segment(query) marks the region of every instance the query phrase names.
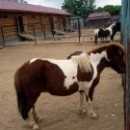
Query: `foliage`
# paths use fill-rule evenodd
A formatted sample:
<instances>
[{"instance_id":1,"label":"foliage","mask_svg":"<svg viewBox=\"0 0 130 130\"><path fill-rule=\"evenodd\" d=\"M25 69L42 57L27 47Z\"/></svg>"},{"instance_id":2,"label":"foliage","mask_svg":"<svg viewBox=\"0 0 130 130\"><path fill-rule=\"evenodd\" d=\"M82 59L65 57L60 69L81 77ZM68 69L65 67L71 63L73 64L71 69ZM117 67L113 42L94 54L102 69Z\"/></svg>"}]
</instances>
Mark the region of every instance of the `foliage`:
<instances>
[{"instance_id":1,"label":"foliage","mask_svg":"<svg viewBox=\"0 0 130 130\"><path fill-rule=\"evenodd\" d=\"M103 7L97 7L99 8L95 9L95 12L108 12L112 15L119 15L121 10L121 6L117 5L118 6L109 5L107 5Z\"/></svg>"},{"instance_id":2,"label":"foliage","mask_svg":"<svg viewBox=\"0 0 130 130\"><path fill-rule=\"evenodd\" d=\"M86 18L89 14L93 12L95 8L94 2L96 1L94 0L64 0L64 2L62 6L62 9L68 12L73 16L79 16L83 18Z\"/></svg>"}]
</instances>

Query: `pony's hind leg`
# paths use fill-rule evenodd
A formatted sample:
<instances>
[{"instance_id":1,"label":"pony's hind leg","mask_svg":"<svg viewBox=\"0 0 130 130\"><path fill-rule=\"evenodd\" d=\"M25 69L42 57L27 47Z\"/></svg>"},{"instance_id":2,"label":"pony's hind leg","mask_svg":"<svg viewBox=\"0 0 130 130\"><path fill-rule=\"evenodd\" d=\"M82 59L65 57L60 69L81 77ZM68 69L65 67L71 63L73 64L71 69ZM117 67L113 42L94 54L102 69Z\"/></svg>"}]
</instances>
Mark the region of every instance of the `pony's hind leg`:
<instances>
[{"instance_id":1,"label":"pony's hind leg","mask_svg":"<svg viewBox=\"0 0 130 130\"><path fill-rule=\"evenodd\" d=\"M28 114L27 125L27 127L32 128L34 130L38 130L39 128L39 127L36 123L34 117L34 112L33 107Z\"/></svg>"},{"instance_id":2,"label":"pony's hind leg","mask_svg":"<svg viewBox=\"0 0 130 130\"><path fill-rule=\"evenodd\" d=\"M79 101L78 110L77 110L79 114L85 113L85 110L83 108L83 103L85 95L85 92L83 91L79 91Z\"/></svg>"},{"instance_id":3,"label":"pony's hind leg","mask_svg":"<svg viewBox=\"0 0 130 130\"><path fill-rule=\"evenodd\" d=\"M38 116L37 111L36 113L35 105L33 108L33 116L35 121L38 122L42 121L42 118Z\"/></svg>"}]
</instances>

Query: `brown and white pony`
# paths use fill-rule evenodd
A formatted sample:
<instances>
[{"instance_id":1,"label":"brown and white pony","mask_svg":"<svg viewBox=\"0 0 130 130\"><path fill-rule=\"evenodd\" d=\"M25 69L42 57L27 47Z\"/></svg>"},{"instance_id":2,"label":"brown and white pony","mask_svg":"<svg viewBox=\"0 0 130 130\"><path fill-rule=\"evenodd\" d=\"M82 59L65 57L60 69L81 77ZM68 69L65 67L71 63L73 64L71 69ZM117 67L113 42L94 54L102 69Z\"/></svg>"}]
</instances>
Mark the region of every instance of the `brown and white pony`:
<instances>
[{"instance_id":1,"label":"brown and white pony","mask_svg":"<svg viewBox=\"0 0 130 130\"><path fill-rule=\"evenodd\" d=\"M36 58L30 60L23 64L17 71L15 75L15 88L17 96L18 107L19 111L20 112L23 119L27 121L28 125L29 126L33 129L38 129L39 127L36 122L40 120L40 119L37 114L35 108L35 104L38 98L42 92L48 92L53 95L61 96L65 96L70 95L78 91L80 96L79 97L78 113L82 113L84 112L83 107L83 103L84 97L86 97L88 104L88 111L87 109L88 116L93 118L97 117L97 116L92 107L92 105L94 89L99 82L100 78L100 74L105 67L110 67L112 68L119 73L125 73L126 66L124 58L125 56L125 51L122 45L118 44L106 44L108 45L103 45L87 53L85 52L79 52L78 55L72 54L69 59L58 60L54 59Z\"/></svg>"}]
</instances>

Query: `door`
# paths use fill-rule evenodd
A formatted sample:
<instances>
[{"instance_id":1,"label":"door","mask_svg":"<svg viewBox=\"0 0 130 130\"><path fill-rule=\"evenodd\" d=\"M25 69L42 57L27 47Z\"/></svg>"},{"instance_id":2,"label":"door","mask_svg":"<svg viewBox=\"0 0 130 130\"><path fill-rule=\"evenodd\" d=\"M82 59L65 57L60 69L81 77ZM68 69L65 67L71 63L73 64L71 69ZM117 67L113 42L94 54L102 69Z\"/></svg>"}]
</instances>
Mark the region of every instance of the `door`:
<instances>
[{"instance_id":1,"label":"door","mask_svg":"<svg viewBox=\"0 0 130 130\"><path fill-rule=\"evenodd\" d=\"M23 18L22 16L19 16L16 18L18 30L19 33L23 33L24 31Z\"/></svg>"}]
</instances>

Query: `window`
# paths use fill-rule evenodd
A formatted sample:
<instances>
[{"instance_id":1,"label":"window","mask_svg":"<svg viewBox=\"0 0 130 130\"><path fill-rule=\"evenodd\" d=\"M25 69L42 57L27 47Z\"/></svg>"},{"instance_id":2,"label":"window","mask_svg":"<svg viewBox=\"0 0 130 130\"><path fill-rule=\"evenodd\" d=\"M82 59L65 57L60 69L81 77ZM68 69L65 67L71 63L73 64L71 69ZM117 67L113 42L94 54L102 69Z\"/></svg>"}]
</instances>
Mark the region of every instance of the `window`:
<instances>
[{"instance_id":1,"label":"window","mask_svg":"<svg viewBox=\"0 0 130 130\"><path fill-rule=\"evenodd\" d=\"M5 19L9 17L6 15L0 14L0 19L4 18L2 19Z\"/></svg>"}]
</instances>

